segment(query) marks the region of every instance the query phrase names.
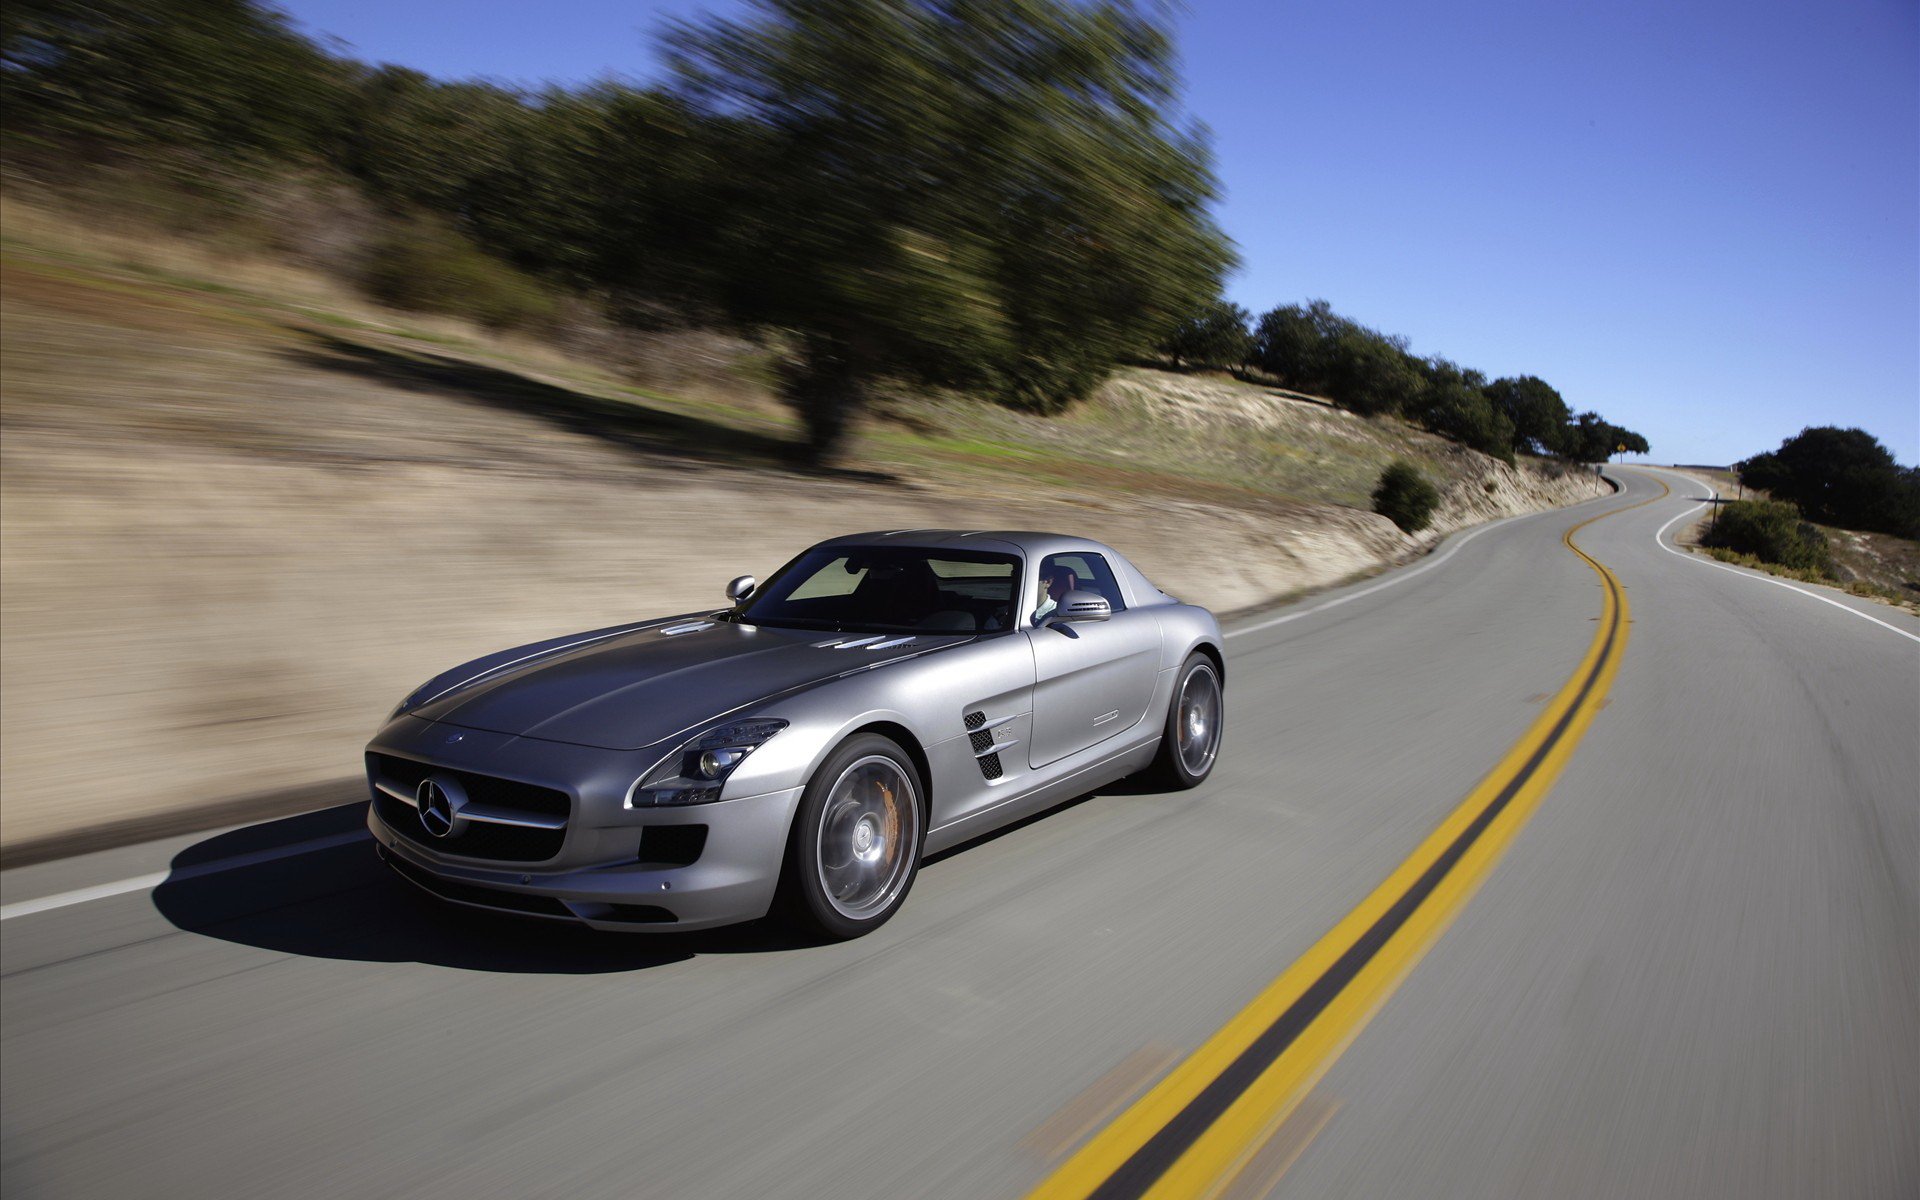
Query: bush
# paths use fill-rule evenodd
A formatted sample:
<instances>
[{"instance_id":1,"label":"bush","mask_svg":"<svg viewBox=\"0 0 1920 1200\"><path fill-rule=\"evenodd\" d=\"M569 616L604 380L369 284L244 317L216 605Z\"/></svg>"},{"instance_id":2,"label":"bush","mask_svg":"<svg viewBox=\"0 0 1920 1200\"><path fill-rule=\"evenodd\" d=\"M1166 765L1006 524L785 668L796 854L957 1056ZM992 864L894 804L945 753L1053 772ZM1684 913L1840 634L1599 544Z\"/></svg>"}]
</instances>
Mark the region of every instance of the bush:
<instances>
[{"instance_id":1,"label":"bush","mask_svg":"<svg viewBox=\"0 0 1920 1200\"><path fill-rule=\"evenodd\" d=\"M487 255L455 231L432 221L418 220L397 224L374 241L360 275L360 285L375 299L394 308L466 317L490 328L541 328L552 324L559 312L555 294L543 282Z\"/></svg>"},{"instance_id":2,"label":"bush","mask_svg":"<svg viewBox=\"0 0 1920 1200\"><path fill-rule=\"evenodd\" d=\"M1722 505L1702 539L1702 545L1750 555L1762 561L1831 577L1834 565L1826 538L1817 527L1802 520L1798 507L1785 501L1732 501Z\"/></svg>"},{"instance_id":3,"label":"bush","mask_svg":"<svg viewBox=\"0 0 1920 1200\"><path fill-rule=\"evenodd\" d=\"M1395 460L1384 471L1372 495L1374 511L1386 516L1405 532L1413 533L1427 526L1439 501L1439 492L1411 464L1403 460Z\"/></svg>"}]
</instances>

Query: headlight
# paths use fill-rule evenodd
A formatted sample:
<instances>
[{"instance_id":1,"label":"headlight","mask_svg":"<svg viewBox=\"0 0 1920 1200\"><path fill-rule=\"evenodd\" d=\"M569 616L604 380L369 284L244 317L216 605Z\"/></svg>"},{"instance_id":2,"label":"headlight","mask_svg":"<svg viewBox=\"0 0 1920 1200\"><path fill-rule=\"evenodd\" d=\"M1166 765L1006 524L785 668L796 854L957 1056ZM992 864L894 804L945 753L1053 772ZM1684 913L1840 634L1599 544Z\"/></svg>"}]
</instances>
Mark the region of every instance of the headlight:
<instances>
[{"instance_id":1,"label":"headlight","mask_svg":"<svg viewBox=\"0 0 1920 1200\"><path fill-rule=\"evenodd\" d=\"M630 807L685 805L718 801L726 779L752 751L788 725L787 721L776 719L755 719L724 724L710 729L679 747L640 779L630 795Z\"/></svg>"}]
</instances>

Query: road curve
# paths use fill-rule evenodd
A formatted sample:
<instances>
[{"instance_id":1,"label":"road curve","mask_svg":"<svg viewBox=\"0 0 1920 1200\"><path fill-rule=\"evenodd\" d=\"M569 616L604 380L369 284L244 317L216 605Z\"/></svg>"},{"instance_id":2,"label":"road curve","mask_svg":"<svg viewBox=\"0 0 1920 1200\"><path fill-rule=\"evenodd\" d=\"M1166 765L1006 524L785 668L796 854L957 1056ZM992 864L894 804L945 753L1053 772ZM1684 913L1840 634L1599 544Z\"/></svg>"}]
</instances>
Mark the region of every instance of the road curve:
<instances>
[{"instance_id":1,"label":"road curve","mask_svg":"<svg viewBox=\"0 0 1920 1200\"><path fill-rule=\"evenodd\" d=\"M1562 539L1579 522L1578 544L1624 589L1625 646L1548 790L1508 820L1500 844L1414 949L1315 1051L1269 1124L1237 1133L1215 1181L1225 1196L1910 1197L1920 1192L1920 620L1822 589L1818 598L1672 551L1657 540L1707 495L1680 475L1627 469L1620 495L1461 534L1423 563L1241 625L1229 643L1229 736L1213 780L1179 796L1118 787L931 862L896 920L859 943L809 948L759 929L669 939L603 938L433 908L381 873L347 809L24 868L0 877L0 1169L9 1195L1017 1197L1044 1185L1178 1072L1394 879L1542 720L1590 658L1608 606L1604 581Z\"/></svg>"}]
</instances>

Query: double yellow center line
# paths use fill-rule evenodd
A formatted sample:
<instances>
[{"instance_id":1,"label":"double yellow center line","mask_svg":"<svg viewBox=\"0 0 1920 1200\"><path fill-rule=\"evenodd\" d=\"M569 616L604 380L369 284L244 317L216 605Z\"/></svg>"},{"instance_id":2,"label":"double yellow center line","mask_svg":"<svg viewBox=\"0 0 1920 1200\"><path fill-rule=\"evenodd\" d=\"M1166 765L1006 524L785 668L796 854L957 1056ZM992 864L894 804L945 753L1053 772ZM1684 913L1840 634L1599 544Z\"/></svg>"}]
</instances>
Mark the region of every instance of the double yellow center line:
<instances>
[{"instance_id":1,"label":"double yellow center line","mask_svg":"<svg viewBox=\"0 0 1920 1200\"><path fill-rule=\"evenodd\" d=\"M1600 514L1567 529L1562 542L1598 574L1604 591L1599 629L1580 664L1533 725L1433 833L1379 887L1202 1046L1097 1134L1031 1194L1033 1200L1154 1200L1216 1196L1225 1190L1355 1036L1461 907L1549 790L1606 697L1628 640L1628 603L1617 577L1576 545L1572 535L1595 521L1662 499L1669 491L1663 483L1661 495Z\"/></svg>"}]
</instances>

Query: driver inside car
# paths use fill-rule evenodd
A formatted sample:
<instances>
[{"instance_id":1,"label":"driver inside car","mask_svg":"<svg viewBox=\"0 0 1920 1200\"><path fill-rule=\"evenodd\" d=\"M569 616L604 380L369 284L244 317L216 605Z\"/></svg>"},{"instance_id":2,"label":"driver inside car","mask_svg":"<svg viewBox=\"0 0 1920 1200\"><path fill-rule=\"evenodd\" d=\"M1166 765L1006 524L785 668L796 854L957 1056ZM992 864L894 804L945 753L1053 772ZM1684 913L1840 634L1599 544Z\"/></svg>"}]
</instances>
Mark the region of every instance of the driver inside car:
<instances>
[{"instance_id":1,"label":"driver inside car","mask_svg":"<svg viewBox=\"0 0 1920 1200\"><path fill-rule=\"evenodd\" d=\"M1072 569L1061 565L1056 565L1044 569L1040 579L1040 588L1043 598L1032 619L1036 626L1056 609L1059 601L1065 594L1078 586L1077 576Z\"/></svg>"}]
</instances>

